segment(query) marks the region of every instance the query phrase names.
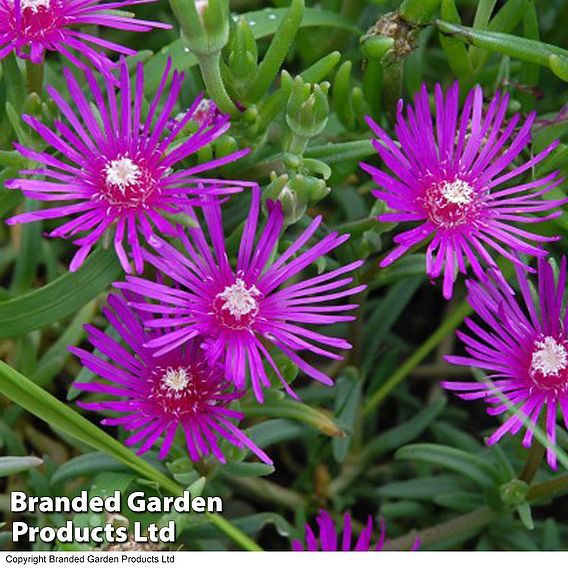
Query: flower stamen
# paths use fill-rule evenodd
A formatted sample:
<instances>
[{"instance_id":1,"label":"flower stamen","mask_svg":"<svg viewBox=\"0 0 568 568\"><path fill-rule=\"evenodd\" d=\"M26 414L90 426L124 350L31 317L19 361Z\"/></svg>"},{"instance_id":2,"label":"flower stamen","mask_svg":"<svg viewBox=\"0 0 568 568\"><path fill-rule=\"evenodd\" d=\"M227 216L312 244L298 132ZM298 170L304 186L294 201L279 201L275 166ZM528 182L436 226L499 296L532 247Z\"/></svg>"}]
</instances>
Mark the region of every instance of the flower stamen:
<instances>
[{"instance_id":1,"label":"flower stamen","mask_svg":"<svg viewBox=\"0 0 568 568\"><path fill-rule=\"evenodd\" d=\"M446 229L450 229L475 222L479 209L479 205L474 188L464 180L457 178L452 181L445 181L432 184L426 189L423 199L423 206L431 222L437 226Z\"/></svg>"},{"instance_id":2,"label":"flower stamen","mask_svg":"<svg viewBox=\"0 0 568 568\"><path fill-rule=\"evenodd\" d=\"M130 158L123 156L111 161L104 167L103 171L106 177L106 184L117 188L124 194L127 188L136 185L139 181L142 173L138 165L133 162Z\"/></svg>"},{"instance_id":3,"label":"flower stamen","mask_svg":"<svg viewBox=\"0 0 568 568\"><path fill-rule=\"evenodd\" d=\"M458 178L452 182L444 182L441 188L441 193L448 203L459 205L467 205L471 203L473 199L474 191L471 185Z\"/></svg>"},{"instance_id":4,"label":"flower stamen","mask_svg":"<svg viewBox=\"0 0 568 568\"><path fill-rule=\"evenodd\" d=\"M544 340L535 342L535 350L532 355L531 362L531 373L539 372L546 376L553 376L558 377L560 373L568 367L568 354L565 347L562 343L558 343L556 339L548 335Z\"/></svg>"},{"instance_id":5,"label":"flower stamen","mask_svg":"<svg viewBox=\"0 0 568 568\"><path fill-rule=\"evenodd\" d=\"M230 286L226 286L224 290L216 296L219 298L225 300L221 307L223 310L227 310L231 315L239 321L242 317L258 310L258 303L256 299L261 294L256 286L247 287L245 282L241 279L237 278L234 284Z\"/></svg>"},{"instance_id":6,"label":"flower stamen","mask_svg":"<svg viewBox=\"0 0 568 568\"><path fill-rule=\"evenodd\" d=\"M50 8L51 0L21 0L20 5L21 10L25 10L27 9L34 13L36 13L42 8L46 10Z\"/></svg>"},{"instance_id":7,"label":"flower stamen","mask_svg":"<svg viewBox=\"0 0 568 568\"><path fill-rule=\"evenodd\" d=\"M169 396L179 397L188 386L192 376L186 367L179 367L175 368L169 367L161 377L161 388L166 391L166 395Z\"/></svg>"}]
</instances>

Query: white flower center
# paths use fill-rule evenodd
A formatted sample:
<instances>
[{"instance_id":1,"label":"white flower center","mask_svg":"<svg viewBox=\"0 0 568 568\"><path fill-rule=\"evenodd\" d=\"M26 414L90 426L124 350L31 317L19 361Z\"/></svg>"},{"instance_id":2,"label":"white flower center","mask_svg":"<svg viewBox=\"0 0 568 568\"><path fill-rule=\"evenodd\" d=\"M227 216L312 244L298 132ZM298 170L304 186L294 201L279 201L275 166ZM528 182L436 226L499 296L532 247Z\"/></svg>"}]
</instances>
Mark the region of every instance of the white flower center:
<instances>
[{"instance_id":1,"label":"white flower center","mask_svg":"<svg viewBox=\"0 0 568 568\"><path fill-rule=\"evenodd\" d=\"M254 285L247 289L245 282L241 279L237 278L234 284L226 287L217 297L225 300L222 309L228 310L230 314L238 320L243 316L248 314L258 308L258 304L255 298L259 296L260 292Z\"/></svg>"},{"instance_id":2,"label":"white flower center","mask_svg":"<svg viewBox=\"0 0 568 568\"><path fill-rule=\"evenodd\" d=\"M191 375L185 367L171 368L170 366L161 377L161 386L171 395L175 395L179 394L188 387L189 382L191 378Z\"/></svg>"},{"instance_id":3,"label":"white flower center","mask_svg":"<svg viewBox=\"0 0 568 568\"><path fill-rule=\"evenodd\" d=\"M129 157L119 157L119 158L111 161L106 165L103 171L106 177L106 184L117 187L123 194L127 188L136 185L139 181L142 174L140 168Z\"/></svg>"},{"instance_id":4,"label":"white flower center","mask_svg":"<svg viewBox=\"0 0 568 568\"><path fill-rule=\"evenodd\" d=\"M34 13L38 12L40 8L49 9L51 0L20 0L20 6L21 10L29 9Z\"/></svg>"},{"instance_id":5,"label":"white flower center","mask_svg":"<svg viewBox=\"0 0 568 568\"><path fill-rule=\"evenodd\" d=\"M535 350L532 355L531 364L531 372L539 372L546 376L558 376L561 371L565 370L568 366L568 354L565 348L562 344L557 342L555 338L548 336L543 341L535 342Z\"/></svg>"},{"instance_id":6,"label":"white flower center","mask_svg":"<svg viewBox=\"0 0 568 568\"><path fill-rule=\"evenodd\" d=\"M460 179L457 179L452 182L445 182L441 188L441 193L447 202L458 205L466 205L472 202L474 192L473 188L466 182Z\"/></svg>"}]
</instances>

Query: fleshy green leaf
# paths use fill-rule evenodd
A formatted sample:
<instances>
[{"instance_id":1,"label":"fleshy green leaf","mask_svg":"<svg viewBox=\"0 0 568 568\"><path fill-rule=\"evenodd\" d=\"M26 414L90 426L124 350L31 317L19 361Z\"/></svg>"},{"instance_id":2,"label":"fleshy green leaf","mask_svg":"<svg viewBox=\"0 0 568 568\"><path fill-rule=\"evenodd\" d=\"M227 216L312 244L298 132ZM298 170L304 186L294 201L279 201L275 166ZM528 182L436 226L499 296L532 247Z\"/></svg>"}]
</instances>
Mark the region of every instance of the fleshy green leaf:
<instances>
[{"instance_id":1,"label":"fleshy green leaf","mask_svg":"<svg viewBox=\"0 0 568 568\"><path fill-rule=\"evenodd\" d=\"M67 273L44 287L16 298L0 303L0 338L13 337L41 328L65 318L75 312L102 292L114 281L118 279L122 271L114 250L99 249L92 254L78 271L74 273Z\"/></svg>"},{"instance_id":2,"label":"fleshy green leaf","mask_svg":"<svg viewBox=\"0 0 568 568\"><path fill-rule=\"evenodd\" d=\"M379 456L389 451L407 444L422 434L427 427L436 419L444 409L446 405L446 398L441 398L425 408L409 421L394 427L383 432L367 444L364 455L365 462L369 462Z\"/></svg>"},{"instance_id":3,"label":"fleshy green leaf","mask_svg":"<svg viewBox=\"0 0 568 568\"><path fill-rule=\"evenodd\" d=\"M254 416L293 419L311 426L330 436L344 437L345 433L327 413L321 410L294 400L286 399L282 400L267 400L261 405L258 404L243 406L243 410L247 416Z\"/></svg>"},{"instance_id":4,"label":"fleshy green leaf","mask_svg":"<svg viewBox=\"0 0 568 568\"><path fill-rule=\"evenodd\" d=\"M490 463L486 460L478 456L451 447L434 444L412 444L399 449L395 455L395 459L405 460L422 461L443 467L462 474L469 478L477 484L483 487L490 487L495 486L494 471Z\"/></svg>"},{"instance_id":5,"label":"fleshy green leaf","mask_svg":"<svg viewBox=\"0 0 568 568\"><path fill-rule=\"evenodd\" d=\"M360 379L357 372L354 368L349 368L338 380L336 386L335 414L340 424L344 426L350 434L343 438L334 438L332 442L332 450L334 458L338 463L342 463L347 456L352 439L352 434L355 429L355 425L361 401L362 388Z\"/></svg>"},{"instance_id":6,"label":"fleshy green leaf","mask_svg":"<svg viewBox=\"0 0 568 568\"><path fill-rule=\"evenodd\" d=\"M90 452L83 455L73 458L60 466L50 479L51 484L57 484L83 476L94 476L100 473L113 471L116 472L125 472L129 471L127 466L113 457L107 455L101 452Z\"/></svg>"},{"instance_id":7,"label":"fleshy green leaf","mask_svg":"<svg viewBox=\"0 0 568 568\"><path fill-rule=\"evenodd\" d=\"M477 30L472 28L438 20L436 24L439 30L450 37L458 39L466 43L492 51L500 53L525 61L548 67L550 66L550 56L555 55L561 58L568 58L568 51L553 45L504 33Z\"/></svg>"},{"instance_id":8,"label":"fleshy green leaf","mask_svg":"<svg viewBox=\"0 0 568 568\"><path fill-rule=\"evenodd\" d=\"M173 67L178 70L185 70L197 64L197 60L194 55L187 50L182 40L177 40L159 52L147 64L145 69L147 80L144 88L148 94L155 91L161 79L164 67L169 56L172 60ZM288 11L285 7L273 9L254 11L244 14L252 28L255 39L260 39L274 34ZM335 12L313 8L306 8L299 28L314 27L329 27L342 29L356 33L360 33L359 29L350 22Z\"/></svg>"},{"instance_id":9,"label":"fleshy green leaf","mask_svg":"<svg viewBox=\"0 0 568 568\"><path fill-rule=\"evenodd\" d=\"M38 467L43 464L43 460L39 458L31 456L22 457L14 456L8 456L4 457L0 457L0 477L6 477L18 473L24 472L36 467Z\"/></svg>"}]
</instances>

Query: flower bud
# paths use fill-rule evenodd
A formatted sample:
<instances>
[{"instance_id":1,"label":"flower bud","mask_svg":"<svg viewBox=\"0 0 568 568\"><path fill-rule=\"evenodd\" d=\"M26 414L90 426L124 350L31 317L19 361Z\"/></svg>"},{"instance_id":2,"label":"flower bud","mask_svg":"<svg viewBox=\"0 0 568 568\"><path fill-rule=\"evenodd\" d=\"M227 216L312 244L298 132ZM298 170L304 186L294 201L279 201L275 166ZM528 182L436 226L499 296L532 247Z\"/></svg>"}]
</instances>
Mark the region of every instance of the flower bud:
<instances>
[{"instance_id":1,"label":"flower bud","mask_svg":"<svg viewBox=\"0 0 568 568\"><path fill-rule=\"evenodd\" d=\"M263 193L265 199L273 200L277 200L280 194L284 187L288 184L289 180L289 175L283 174L278 176L275 172L271 172L271 182L266 188Z\"/></svg>"},{"instance_id":2,"label":"flower bud","mask_svg":"<svg viewBox=\"0 0 568 568\"><path fill-rule=\"evenodd\" d=\"M228 0L170 0L170 5L175 16L181 27L181 34L188 48L196 55L209 55L220 52L227 43L229 36L229 7Z\"/></svg>"},{"instance_id":3,"label":"flower bud","mask_svg":"<svg viewBox=\"0 0 568 568\"><path fill-rule=\"evenodd\" d=\"M518 479L514 479L500 486L500 496L503 503L508 506L515 508L520 506L525 502L529 487L524 481Z\"/></svg>"},{"instance_id":4,"label":"flower bud","mask_svg":"<svg viewBox=\"0 0 568 568\"><path fill-rule=\"evenodd\" d=\"M311 176L297 175L290 181L290 188L294 190L298 194L301 203L305 203L307 205L314 205L329 194L331 190L326 184L324 180Z\"/></svg>"},{"instance_id":5,"label":"flower bud","mask_svg":"<svg viewBox=\"0 0 568 568\"><path fill-rule=\"evenodd\" d=\"M292 224L298 221L304 214L307 208L307 203L305 199L301 199L297 192L293 188L290 184L294 185L294 177L291 183L288 175L284 174L277 176L274 172L271 182L265 190L264 195L266 199L275 200L279 201L282 207L284 218L286 224Z\"/></svg>"},{"instance_id":6,"label":"flower bud","mask_svg":"<svg viewBox=\"0 0 568 568\"><path fill-rule=\"evenodd\" d=\"M234 85L237 91L244 91L256 74L258 55L257 44L248 21L245 17L240 17L233 28L229 40L229 50L227 58L228 65L233 79Z\"/></svg>"},{"instance_id":7,"label":"flower bud","mask_svg":"<svg viewBox=\"0 0 568 568\"><path fill-rule=\"evenodd\" d=\"M309 187L309 204L314 205L323 199L330 193L331 189L322 179L311 177L305 177L306 183Z\"/></svg>"},{"instance_id":8,"label":"flower bud","mask_svg":"<svg viewBox=\"0 0 568 568\"><path fill-rule=\"evenodd\" d=\"M297 193L288 186L285 186L282 190L277 200L281 203L285 221L288 224L296 223L304 214L306 210L306 205L302 205L299 200Z\"/></svg>"},{"instance_id":9,"label":"flower bud","mask_svg":"<svg viewBox=\"0 0 568 568\"><path fill-rule=\"evenodd\" d=\"M40 96L34 92L29 93L24 101L22 109L22 114L26 114L36 116L40 116L42 111L42 102Z\"/></svg>"},{"instance_id":10,"label":"flower bud","mask_svg":"<svg viewBox=\"0 0 568 568\"><path fill-rule=\"evenodd\" d=\"M298 76L295 80L287 106L286 120L292 132L298 136L306 138L314 137L323 131L327 123L329 112L328 92L330 84L326 82L319 84L312 85L304 82L302 78Z\"/></svg>"},{"instance_id":11,"label":"flower bud","mask_svg":"<svg viewBox=\"0 0 568 568\"><path fill-rule=\"evenodd\" d=\"M235 138L229 135L222 135L218 140L213 143L215 151L215 157L219 158L227 156L237 151L238 149L238 144Z\"/></svg>"}]
</instances>

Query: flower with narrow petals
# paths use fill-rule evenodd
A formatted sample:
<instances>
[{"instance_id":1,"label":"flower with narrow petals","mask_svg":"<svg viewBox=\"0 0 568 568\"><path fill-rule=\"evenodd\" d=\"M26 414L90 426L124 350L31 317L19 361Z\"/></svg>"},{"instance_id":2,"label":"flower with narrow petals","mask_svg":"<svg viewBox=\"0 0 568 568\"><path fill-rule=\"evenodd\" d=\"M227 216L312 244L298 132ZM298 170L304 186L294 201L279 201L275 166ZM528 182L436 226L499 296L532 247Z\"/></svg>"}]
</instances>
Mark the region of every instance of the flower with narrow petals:
<instances>
[{"instance_id":1,"label":"flower with narrow petals","mask_svg":"<svg viewBox=\"0 0 568 568\"><path fill-rule=\"evenodd\" d=\"M124 343L90 325L86 326L90 343L98 350L98 354L88 352L80 348L71 347L70 351L79 357L83 365L104 380L85 383L76 382L73 386L83 391L111 396L114 400L77 403L84 409L115 413L117 417L103 419L103 425L120 426L133 434L124 441L127 446L139 446L137 453L142 455L156 445L160 445L159 458L164 459L169 452L177 432L183 432L190 458L195 461L211 454L224 464L225 458L219 444L220 438L239 448L248 448L266 463L273 463L234 423L243 419L245 415L230 408L231 403L243 396L223 376L222 367L209 365L197 343L191 341L161 357L155 357L144 345L149 339L161 333L154 331L149 335L144 329L140 314L128 305L123 297L111 295L103 312L107 319Z\"/></svg>"},{"instance_id":2,"label":"flower with narrow petals","mask_svg":"<svg viewBox=\"0 0 568 568\"><path fill-rule=\"evenodd\" d=\"M46 51L56 51L83 70L87 69L87 65L80 57L84 57L100 72L110 78L110 70L116 66L103 52L103 48L124 55L135 55L136 51L88 33L84 30L88 26L104 27L129 32L145 32L155 28L170 29L170 25L157 22L135 19L125 14L111 11L143 3L152 3L156 0L125 0L104 3L99 0L0 0L0 60L14 51L19 57L29 59L35 64L42 63Z\"/></svg>"},{"instance_id":3,"label":"flower with narrow petals","mask_svg":"<svg viewBox=\"0 0 568 568\"><path fill-rule=\"evenodd\" d=\"M448 356L447 360L452 364L480 368L491 373L485 382L442 382L445 388L456 392L463 400L483 399L488 405L487 412L491 415L500 415L516 409L488 439L488 444L494 444L507 433L516 434L525 426L526 430L522 443L529 448L533 439L534 430L543 412L546 435L551 444L547 451L547 461L555 469L557 460L555 452L557 411L561 411L568 429L568 316L564 299L566 280L566 259L563 258L556 282L552 266L545 260L538 260L538 295L533 294L524 270L516 269L521 296L517 296L500 280L491 275L483 282L468 282L469 302L485 325L480 325L470 319L466 320L470 333L457 333L465 346L468 356Z\"/></svg>"},{"instance_id":4,"label":"flower with narrow petals","mask_svg":"<svg viewBox=\"0 0 568 568\"><path fill-rule=\"evenodd\" d=\"M305 527L305 545L299 540L293 540L292 545L293 550L297 552L305 550L309 552L320 551L382 551L385 541L385 525L383 520L380 521L380 532L378 540L374 546L372 545L373 525L372 516L368 517L367 524L360 533L354 545L352 535L352 519L349 513L344 514L343 533L341 537L331 516L326 510L320 510L316 520L319 531L318 537L308 523ZM417 538L411 550L416 550L420 544Z\"/></svg>"},{"instance_id":5,"label":"flower with narrow petals","mask_svg":"<svg viewBox=\"0 0 568 568\"><path fill-rule=\"evenodd\" d=\"M443 295L449 299L452 295L457 272L466 273L468 263L477 277L482 278L484 265L498 269L490 253L495 252L517 265L524 265L516 253L542 257L547 252L534 244L555 240L526 230L527 224L545 221L562 214L557 208L568 200L541 200L542 196L560 184L562 180L556 171L538 179L518 181L521 175L530 171L553 151L557 143L552 144L534 156L517 164L513 163L529 143L535 114L531 113L516 132L521 117L517 114L506 122L509 97L498 93L484 110L482 89L476 86L468 95L460 116L458 112L458 86L456 82L444 95L439 84L435 91L435 123L430 108L426 86L415 96L414 107L409 105L404 118L402 100L398 107L395 129L399 144L369 118L368 123L378 138L373 144L390 174L366 164L361 164L379 186L374 195L385 202L390 211L378 217L379 221L419 223L416 227L395 236L396 248L382 261L381 266L387 266L418 244L430 238L426 254L426 273L435 279L443 273ZM551 212L544 216L533 215L545 211ZM511 185L511 180L517 180L516 185Z\"/></svg>"},{"instance_id":6,"label":"flower with narrow petals","mask_svg":"<svg viewBox=\"0 0 568 568\"><path fill-rule=\"evenodd\" d=\"M144 98L144 74L142 65L138 65L132 88L126 61L122 60L119 86L107 81L103 92L90 70L85 75L90 91L89 99L71 73L65 72L75 111L55 89L48 87L48 91L68 122L56 121L54 131L33 116L23 116L25 120L61 157L15 145L25 157L44 165L37 169L23 171L20 175L43 176L43 180L28 178L12 180L5 186L23 191L26 197L60 205L15 216L7 221L11 224L49 219L72 217L51 232L49 236L66 238L84 234L73 242L79 247L70 265L71 272L78 268L101 237L114 234L114 247L125 271L130 273L131 267L124 244L125 238L132 255L136 271L141 273L143 266L140 238L149 243L156 233L175 235L176 215L185 214L188 205L204 203L203 197L233 193L255 184L247 182L217 180L198 177L201 173L234 161L248 153L247 149L185 169L173 170L177 163L194 154L226 132L229 127L229 116L217 114L214 120L201 125L192 135L182 141L176 140L177 135L192 118L202 99L197 99L171 130L166 128L183 83L183 74L174 72L167 93L163 98L170 73L171 61L167 66L160 85L143 118ZM157 107L163 97L161 110Z\"/></svg>"},{"instance_id":7,"label":"flower with narrow petals","mask_svg":"<svg viewBox=\"0 0 568 568\"><path fill-rule=\"evenodd\" d=\"M283 228L283 214L279 203L268 202L268 220L256 240L260 203L260 188L253 188L250 211L243 230L235 269L230 265L225 246L220 205L214 204L203 208L211 249L202 225L186 230L178 228L178 237L182 252L162 240L154 246L155 254L145 251L145 259L174 281L174 287L134 277L115 285L156 301L152 304L136 304L139 309L162 315L145 323L150 327L176 327L171 331L147 343L160 356L197 336L204 338L208 356L214 361L224 361L226 376L240 389L246 388L247 374L257 399L263 401L262 388L271 386L264 363L271 367L287 390L291 393L273 357L271 346L281 351L307 375L330 386L333 382L326 374L309 364L299 353L306 352L334 359L343 358L329 349L350 349L350 344L346 340L326 335L303 325L329 325L353 320L354 316L342 314L355 308L356 304L342 304L335 301L359 293L365 286L347 287L354 279L345 275L362 265L359 261L304 280L289 281L311 264L348 240L348 235L328 234L319 243L304 249L320 225L321 217L314 219L303 233L282 254L274 256Z\"/></svg>"}]
</instances>

